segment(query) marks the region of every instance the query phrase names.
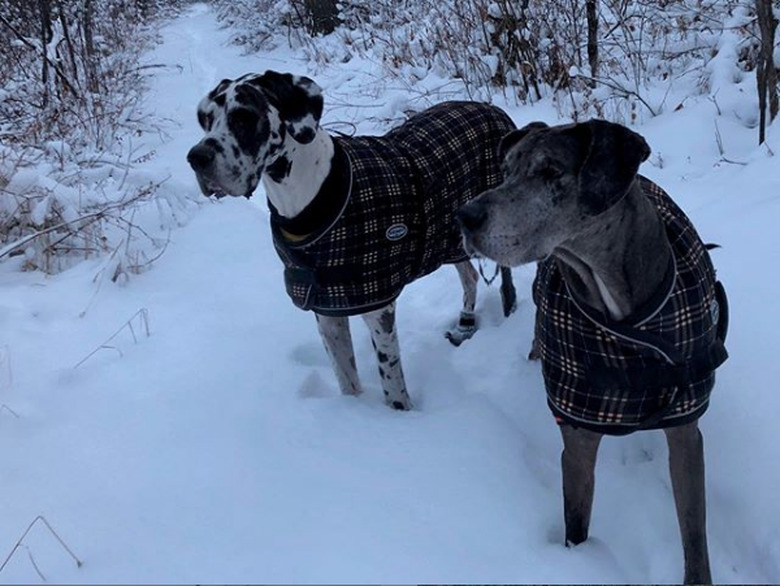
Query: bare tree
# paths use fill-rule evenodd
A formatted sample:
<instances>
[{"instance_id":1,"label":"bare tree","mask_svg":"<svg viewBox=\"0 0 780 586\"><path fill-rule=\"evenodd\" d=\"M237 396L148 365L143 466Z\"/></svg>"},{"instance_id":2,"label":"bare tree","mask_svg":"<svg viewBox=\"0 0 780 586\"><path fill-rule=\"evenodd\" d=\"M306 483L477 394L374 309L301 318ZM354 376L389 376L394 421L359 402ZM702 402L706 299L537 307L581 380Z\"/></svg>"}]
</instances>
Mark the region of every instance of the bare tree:
<instances>
[{"instance_id":1,"label":"bare tree","mask_svg":"<svg viewBox=\"0 0 780 586\"><path fill-rule=\"evenodd\" d=\"M756 0L756 7L759 26L761 34L760 49L757 68L757 80L760 112L759 131L759 144L764 143L767 123L767 110L769 115L769 124L773 121L778 112L777 71L774 64L774 40L778 22L773 12L772 0Z\"/></svg>"},{"instance_id":2,"label":"bare tree","mask_svg":"<svg viewBox=\"0 0 780 586\"><path fill-rule=\"evenodd\" d=\"M44 108L48 106L49 98L49 65L48 46L53 34L51 28L50 7L49 0L39 0L40 34L40 39L42 55L41 66L41 80L43 88L42 100Z\"/></svg>"},{"instance_id":3,"label":"bare tree","mask_svg":"<svg viewBox=\"0 0 780 586\"><path fill-rule=\"evenodd\" d=\"M598 67L599 63L598 52L598 25L597 0L586 0L587 30L587 50L590 69L590 74L593 79L598 78Z\"/></svg>"},{"instance_id":4,"label":"bare tree","mask_svg":"<svg viewBox=\"0 0 780 586\"><path fill-rule=\"evenodd\" d=\"M311 34L328 34L334 31L339 22L338 13L338 9L336 0L304 0L304 4L310 25L309 27Z\"/></svg>"}]
</instances>

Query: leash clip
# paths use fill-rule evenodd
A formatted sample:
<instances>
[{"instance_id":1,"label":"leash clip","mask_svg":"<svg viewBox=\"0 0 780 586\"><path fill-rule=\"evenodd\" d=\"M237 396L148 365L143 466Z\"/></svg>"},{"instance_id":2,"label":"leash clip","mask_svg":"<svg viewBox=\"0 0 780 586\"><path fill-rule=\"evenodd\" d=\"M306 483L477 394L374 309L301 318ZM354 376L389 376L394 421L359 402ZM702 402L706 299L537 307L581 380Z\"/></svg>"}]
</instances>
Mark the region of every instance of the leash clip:
<instances>
[{"instance_id":1,"label":"leash clip","mask_svg":"<svg viewBox=\"0 0 780 586\"><path fill-rule=\"evenodd\" d=\"M491 286L499 274L500 269L498 263L495 264L494 274L489 278L485 275L484 270L484 265L483 260L481 257L478 261L479 273L483 280L487 286Z\"/></svg>"}]
</instances>

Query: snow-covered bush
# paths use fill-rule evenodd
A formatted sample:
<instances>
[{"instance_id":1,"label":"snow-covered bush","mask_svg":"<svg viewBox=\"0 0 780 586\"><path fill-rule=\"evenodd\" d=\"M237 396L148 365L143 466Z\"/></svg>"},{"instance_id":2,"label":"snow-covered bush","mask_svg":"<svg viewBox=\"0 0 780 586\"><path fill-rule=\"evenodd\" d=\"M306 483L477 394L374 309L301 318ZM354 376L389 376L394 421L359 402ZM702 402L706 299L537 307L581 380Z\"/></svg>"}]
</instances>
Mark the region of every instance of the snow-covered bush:
<instances>
[{"instance_id":1,"label":"snow-covered bush","mask_svg":"<svg viewBox=\"0 0 780 586\"><path fill-rule=\"evenodd\" d=\"M155 198L155 186L126 181L134 165L145 153L134 151L133 138L156 124L140 111L140 98L145 86L144 69L138 66L140 55L156 41L155 22L176 7L178 0L107 0L42 0L35 2L0 0L0 125L0 259L24 253L24 267L53 272L64 269L77 259L108 251L118 258L119 273L142 269L147 248L135 246L144 235L135 222L140 208Z\"/></svg>"},{"instance_id":2,"label":"snow-covered bush","mask_svg":"<svg viewBox=\"0 0 780 586\"><path fill-rule=\"evenodd\" d=\"M685 93L708 90L710 83L707 63L715 56L723 34L736 35L740 66L750 71L755 65L756 32L753 0L597 0L599 70L590 72L585 0L341 0L338 5L341 25L334 34L343 41L343 50L334 50L333 41L307 35L301 0L214 0L225 22L236 27L235 40L253 50L287 41L316 61L346 60L356 53L381 62L395 75L421 77L426 72L461 79L469 96L487 100L498 88L522 103L552 95L564 115L573 117L602 116L628 123L678 105L668 100L679 89ZM650 88L666 88L659 93Z\"/></svg>"}]
</instances>

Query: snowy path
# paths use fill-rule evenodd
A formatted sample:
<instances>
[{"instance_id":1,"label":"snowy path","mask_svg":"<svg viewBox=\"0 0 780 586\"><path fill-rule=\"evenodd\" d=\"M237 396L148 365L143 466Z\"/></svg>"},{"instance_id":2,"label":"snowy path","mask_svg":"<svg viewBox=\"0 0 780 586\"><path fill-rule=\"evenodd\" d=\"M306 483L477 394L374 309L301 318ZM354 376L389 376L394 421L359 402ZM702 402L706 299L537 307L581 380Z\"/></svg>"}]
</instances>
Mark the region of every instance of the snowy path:
<instances>
[{"instance_id":1,"label":"snowy path","mask_svg":"<svg viewBox=\"0 0 780 586\"><path fill-rule=\"evenodd\" d=\"M481 332L459 350L451 347L441 335L457 313L460 295L455 272L445 269L408 288L400 300L400 327L407 379L418 409L411 413L394 413L383 405L366 332L357 321L353 333L366 394L358 399L340 397L311 315L296 310L287 298L271 243L263 201L233 200L204 205L187 226L173 233L170 248L150 272L122 287L92 282L98 263L87 263L53 279L0 266L0 406L0 422L0 557L7 553L33 518L42 513L85 564L78 570L49 534L37 527L25 541L40 570L52 582L570 582L676 582L682 575L682 558L661 433L605 441L601 452L591 541L575 549L564 549L559 464L560 438L546 406L538 366L525 361L531 337L530 269L516 270L521 306L508 320L501 318L497 291L481 289ZM669 145L669 168L646 171L689 195L682 202L725 248L717 259L734 304L731 355L703 424L707 446L711 557L718 582L777 582L780 578L780 505L773 489L780 480L780 451L773 426L780 401L773 395L780 373L772 357L777 337L757 307L776 294L776 284L752 281L764 262L778 262L778 245L764 246L776 223L778 204L760 193L777 193L779 173L764 159L745 169L719 169L713 177L681 182L666 126L646 129L653 144ZM305 65L283 49L264 56L241 56L204 6L198 4L164 30L165 40L148 62L178 64L156 76L148 104L178 124L149 165L149 174L170 174L173 189L197 189L183 156L199 135L194 113L198 99L221 78L271 68L301 72ZM121 351L105 350L73 368L141 308L148 310L152 335L135 344L126 330L111 343ZM40 581L25 551L19 551L0 576L3 583ZM316 74L325 87L354 78L347 66ZM757 186L738 207L728 193L747 181ZM511 110L517 122L550 115L550 111Z\"/></svg>"}]
</instances>

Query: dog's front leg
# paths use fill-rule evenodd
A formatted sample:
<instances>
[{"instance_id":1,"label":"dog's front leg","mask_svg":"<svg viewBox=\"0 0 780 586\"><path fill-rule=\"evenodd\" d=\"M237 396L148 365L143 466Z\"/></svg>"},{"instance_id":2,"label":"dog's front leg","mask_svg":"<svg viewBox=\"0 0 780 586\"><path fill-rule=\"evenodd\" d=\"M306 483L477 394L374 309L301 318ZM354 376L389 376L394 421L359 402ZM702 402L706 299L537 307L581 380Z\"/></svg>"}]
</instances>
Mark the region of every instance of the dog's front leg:
<instances>
[{"instance_id":1,"label":"dog's front leg","mask_svg":"<svg viewBox=\"0 0 780 586\"><path fill-rule=\"evenodd\" d=\"M455 264L461 283L463 290L463 304L458 323L455 327L446 332L445 336L453 345L458 346L464 341L472 337L477 330L475 314L474 312L475 308L477 291L478 275L470 261L466 260Z\"/></svg>"},{"instance_id":2,"label":"dog's front leg","mask_svg":"<svg viewBox=\"0 0 780 586\"><path fill-rule=\"evenodd\" d=\"M564 424L560 426L564 444L564 450L562 454L562 465L565 529L566 545L576 545L586 540L588 536L593 501L595 482L595 467L597 454L602 434Z\"/></svg>"},{"instance_id":3,"label":"dog's front leg","mask_svg":"<svg viewBox=\"0 0 780 586\"><path fill-rule=\"evenodd\" d=\"M709 561L706 530L705 474L703 440L696 421L691 424L665 429L669 451L670 470L675 502L681 534L685 561L684 584L710 584L712 580Z\"/></svg>"},{"instance_id":4,"label":"dog's front leg","mask_svg":"<svg viewBox=\"0 0 780 586\"><path fill-rule=\"evenodd\" d=\"M318 328L327 352L330 357L342 394L347 395L358 395L362 392L357 372L348 318L344 317L335 317L316 315Z\"/></svg>"},{"instance_id":5,"label":"dog's front leg","mask_svg":"<svg viewBox=\"0 0 780 586\"><path fill-rule=\"evenodd\" d=\"M372 342L376 351L378 362L378 366L386 402L395 409L402 410L408 410L412 408L411 402L406 387L400 357L399 343L395 326L395 302L383 308L367 313L362 316L371 333Z\"/></svg>"}]
</instances>

